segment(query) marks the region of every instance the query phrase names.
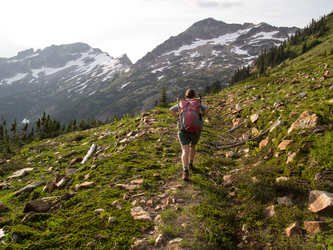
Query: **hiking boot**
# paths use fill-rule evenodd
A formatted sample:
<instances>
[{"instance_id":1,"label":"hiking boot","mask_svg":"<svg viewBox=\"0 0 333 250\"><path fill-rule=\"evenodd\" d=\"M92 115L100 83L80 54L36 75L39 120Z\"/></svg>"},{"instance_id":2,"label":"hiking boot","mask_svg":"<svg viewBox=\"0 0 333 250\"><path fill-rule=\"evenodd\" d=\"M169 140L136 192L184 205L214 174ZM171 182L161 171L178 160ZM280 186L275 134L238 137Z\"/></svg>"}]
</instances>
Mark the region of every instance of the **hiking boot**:
<instances>
[{"instance_id":1,"label":"hiking boot","mask_svg":"<svg viewBox=\"0 0 333 250\"><path fill-rule=\"evenodd\" d=\"M189 167L188 165L189 171L194 169L194 165L190 163L189 162Z\"/></svg>"},{"instance_id":2,"label":"hiking boot","mask_svg":"<svg viewBox=\"0 0 333 250\"><path fill-rule=\"evenodd\" d=\"M188 181L189 175L189 174L188 170L184 170L183 173L183 177L181 178L185 181Z\"/></svg>"}]
</instances>

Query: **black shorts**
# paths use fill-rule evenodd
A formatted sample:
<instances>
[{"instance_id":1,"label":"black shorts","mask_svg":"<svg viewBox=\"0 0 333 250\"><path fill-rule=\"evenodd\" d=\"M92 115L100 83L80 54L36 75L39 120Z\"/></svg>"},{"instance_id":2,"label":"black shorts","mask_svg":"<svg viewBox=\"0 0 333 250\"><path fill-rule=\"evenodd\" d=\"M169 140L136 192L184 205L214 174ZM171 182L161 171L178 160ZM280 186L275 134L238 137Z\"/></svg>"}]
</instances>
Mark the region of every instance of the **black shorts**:
<instances>
[{"instance_id":1,"label":"black shorts","mask_svg":"<svg viewBox=\"0 0 333 250\"><path fill-rule=\"evenodd\" d=\"M190 145L188 144L196 145L200 139L201 131L192 133L185 132L179 131L178 136L179 140L182 146L183 145Z\"/></svg>"}]
</instances>

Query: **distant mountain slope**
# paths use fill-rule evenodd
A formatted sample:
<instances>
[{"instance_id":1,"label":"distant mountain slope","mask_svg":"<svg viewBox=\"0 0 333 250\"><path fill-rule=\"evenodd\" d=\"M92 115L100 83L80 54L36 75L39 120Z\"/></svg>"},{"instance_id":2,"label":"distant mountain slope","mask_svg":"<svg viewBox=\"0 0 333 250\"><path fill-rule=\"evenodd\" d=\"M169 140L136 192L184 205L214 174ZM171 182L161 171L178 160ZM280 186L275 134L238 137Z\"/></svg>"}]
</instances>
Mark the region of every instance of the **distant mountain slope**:
<instances>
[{"instance_id":1,"label":"distant mountain slope","mask_svg":"<svg viewBox=\"0 0 333 250\"><path fill-rule=\"evenodd\" d=\"M62 111L69 112L76 102L103 89L108 80L113 80L129 70L132 64L125 54L122 58L115 59L99 49L93 49L89 45L82 43L57 46L53 45L42 50L35 51L32 49L18 53L16 57L1 60L0 65L0 99L2 115L11 119L16 118L21 119L26 118L32 120L43 113L45 111L50 114L57 114ZM61 115L59 118L64 119Z\"/></svg>"},{"instance_id":2,"label":"distant mountain slope","mask_svg":"<svg viewBox=\"0 0 333 250\"><path fill-rule=\"evenodd\" d=\"M258 24L229 24L209 18L196 23L180 34L169 39L157 47L133 65L126 55L120 58L115 59L97 49L93 49L88 44L78 43L69 45L51 46L43 50L34 51L30 50L20 52L16 57L0 60L0 114L10 121L16 118L20 121L27 119L33 121L45 111L57 119L67 122L74 118L79 120L89 117L102 120L115 115L120 117L128 113L132 114L153 108L159 99L162 83L166 82L169 101L189 87L197 89L205 87L215 81L219 81L225 86L228 82L233 72L239 67L250 64L257 55L263 50L279 44L291 34L295 32L297 28L274 27L264 23Z\"/></svg>"},{"instance_id":3,"label":"distant mountain slope","mask_svg":"<svg viewBox=\"0 0 333 250\"><path fill-rule=\"evenodd\" d=\"M132 66L130 71L114 83L109 86L108 92L114 99L116 95L120 94L122 98L118 98L116 109L112 103L107 109L117 113L118 107L128 107L125 112L131 113L134 111L138 112L153 108L159 97L162 83L165 82L167 86L167 91L169 99L173 99L176 95L183 93L186 88L191 87L197 89L208 85L215 81L220 81L223 85L227 84L233 72L239 67L250 64L257 55L263 50L279 44L290 36L288 35L294 34L297 28L275 27L262 23L256 25L248 23L242 24L229 24L209 18L196 23L180 34L167 40L145 56ZM131 93L130 98L128 98L122 93Z\"/></svg>"}]
</instances>

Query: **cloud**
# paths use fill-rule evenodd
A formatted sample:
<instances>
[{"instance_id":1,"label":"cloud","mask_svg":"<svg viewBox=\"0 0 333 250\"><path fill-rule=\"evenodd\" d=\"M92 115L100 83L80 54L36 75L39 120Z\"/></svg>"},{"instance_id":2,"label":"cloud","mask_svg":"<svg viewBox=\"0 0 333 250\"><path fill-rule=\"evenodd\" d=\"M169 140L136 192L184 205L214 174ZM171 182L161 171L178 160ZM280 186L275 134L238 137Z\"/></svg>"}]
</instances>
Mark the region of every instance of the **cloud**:
<instances>
[{"instance_id":1,"label":"cloud","mask_svg":"<svg viewBox=\"0 0 333 250\"><path fill-rule=\"evenodd\" d=\"M240 1L206 1L200 1L202 0L196 2L196 3L199 7L210 8L215 8L219 7L226 8L230 8L235 6L238 7L242 4L241 3Z\"/></svg>"}]
</instances>

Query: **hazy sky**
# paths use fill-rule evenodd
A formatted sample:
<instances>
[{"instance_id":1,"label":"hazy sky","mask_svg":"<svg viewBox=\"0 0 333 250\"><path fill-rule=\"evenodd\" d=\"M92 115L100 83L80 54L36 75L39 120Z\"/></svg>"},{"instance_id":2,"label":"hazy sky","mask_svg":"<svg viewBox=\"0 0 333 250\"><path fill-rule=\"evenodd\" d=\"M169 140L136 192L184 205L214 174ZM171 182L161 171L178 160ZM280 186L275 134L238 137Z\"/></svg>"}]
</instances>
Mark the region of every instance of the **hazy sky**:
<instances>
[{"instance_id":1,"label":"hazy sky","mask_svg":"<svg viewBox=\"0 0 333 250\"><path fill-rule=\"evenodd\" d=\"M302 28L309 24L313 18L316 20L333 11L333 0L327 0L182 0L59 0L55 1L47 0L0 0L1 11L0 18L0 57L13 57L20 51L31 48L38 49L43 49L48 46L82 42L89 44L92 48L98 48L114 57L118 57L126 53L133 63L160 44L172 36L175 36L184 31L196 22L210 17L228 23L237 23L241 24L248 22L256 24L263 22L276 26L296 26Z\"/></svg>"}]
</instances>

